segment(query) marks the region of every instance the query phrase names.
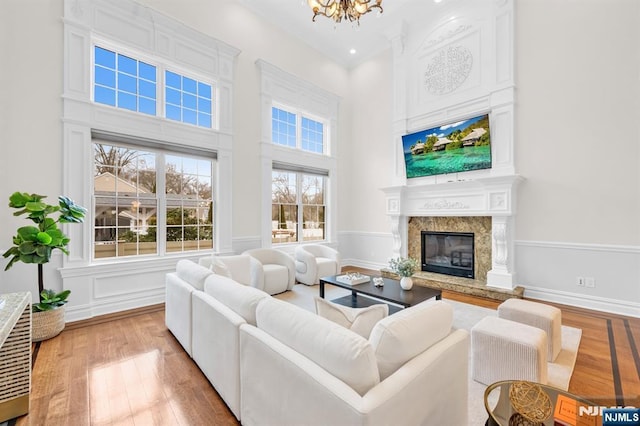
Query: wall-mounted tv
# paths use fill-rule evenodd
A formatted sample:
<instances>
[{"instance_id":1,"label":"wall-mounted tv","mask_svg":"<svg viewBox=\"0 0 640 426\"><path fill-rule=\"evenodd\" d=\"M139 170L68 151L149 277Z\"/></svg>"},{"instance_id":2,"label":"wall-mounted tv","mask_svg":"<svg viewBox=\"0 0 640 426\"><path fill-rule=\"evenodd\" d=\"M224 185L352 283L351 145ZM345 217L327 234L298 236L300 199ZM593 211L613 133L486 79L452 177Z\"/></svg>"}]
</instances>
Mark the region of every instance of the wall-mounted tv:
<instances>
[{"instance_id":1,"label":"wall-mounted tv","mask_svg":"<svg viewBox=\"0 0 640 426\"><path fill-rule=\"evenodd\" d=\"M488 113L476 117L449 123L403 136L402 140L407 178L413 178L491 168L491 149L489 119Z\"/></svg>"}]
</instances>

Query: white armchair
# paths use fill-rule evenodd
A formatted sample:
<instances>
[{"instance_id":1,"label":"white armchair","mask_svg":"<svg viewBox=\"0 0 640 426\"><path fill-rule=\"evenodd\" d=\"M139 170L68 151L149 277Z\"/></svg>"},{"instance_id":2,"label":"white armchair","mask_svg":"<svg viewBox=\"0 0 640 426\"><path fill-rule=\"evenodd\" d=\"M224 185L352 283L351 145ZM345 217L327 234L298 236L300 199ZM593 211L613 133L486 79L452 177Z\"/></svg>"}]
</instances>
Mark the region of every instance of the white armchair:
<instances>
[{"instance_id":1,"label":"white armchair","mask_svg":"<svg viewBox=\"0 0 640 426\"><path fill-rule=\"evenodd\" d=\"M330 247L322 245L306 245L302 246L298 246L295 251L296 278L298 282L308 285L314 285L319 283L319 278L326 276L337 275L340 270L340 255L338 251Z\"/></svg>"},{"instance_id":2,"label":"white armchair","mask_svg":"<svg viewBox=\"0 0 640 426\"><path fill-rule=\"evenodd\" d=\"M262 290L271 295L281 293L292 289L295 284L296 270L294 259L289 255L277 249L265 248L257 248L259 249L246 250L243 254L248 255L260 262L263 271L263 286Z\"/></svg>"},{"instance_id":3,"label":"white armchair","mask_svg":"<svg viewBox=\"0 0 640 426\"><path fill-rule=\"evenodd\" d=\"M264 290L264 275L261 263L256 259L246 254L241 255L221 256L210 256L199 259L199 264L203 266L211 269L214 273L228 277L241 284Z\"/></svg>"}]
</instances>

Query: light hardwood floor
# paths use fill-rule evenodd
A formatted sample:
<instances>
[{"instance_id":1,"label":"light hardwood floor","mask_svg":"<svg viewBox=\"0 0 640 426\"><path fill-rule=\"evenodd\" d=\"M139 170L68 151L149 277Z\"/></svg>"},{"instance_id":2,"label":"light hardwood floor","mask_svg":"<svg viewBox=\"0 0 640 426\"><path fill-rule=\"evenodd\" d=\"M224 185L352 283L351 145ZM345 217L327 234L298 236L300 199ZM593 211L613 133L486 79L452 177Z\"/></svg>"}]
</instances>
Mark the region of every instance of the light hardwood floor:
<instances>
[{"instance_id":1,"label":"light hardwood floor","mask_svg":"<svg viewBox=\"0 0 640 426\"><path fill-rule=\"evenodd\" d=\"M231 425L239 424L204 376L164 325L163 305L156 305L142 310L71 324L56 338L34 345L34 362L30 413L16 420L15 425ZM631 318L562 306L563 324L583 329L583 333L576 364L569 390L604 405L640 406L640 359L637 352L640 341L640 319ZM443 291L444 298L496 309L499 302Z\"/></svg>"}]
</instances>

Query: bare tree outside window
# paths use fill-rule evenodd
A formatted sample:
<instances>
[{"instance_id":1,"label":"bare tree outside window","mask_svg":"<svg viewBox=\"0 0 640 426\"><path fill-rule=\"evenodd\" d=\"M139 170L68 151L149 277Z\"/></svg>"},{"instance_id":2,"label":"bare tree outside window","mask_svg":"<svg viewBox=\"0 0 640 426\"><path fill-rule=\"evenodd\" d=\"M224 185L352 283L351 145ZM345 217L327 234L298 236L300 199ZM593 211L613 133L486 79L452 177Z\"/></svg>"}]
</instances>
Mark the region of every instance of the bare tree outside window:
<instances>
[{"instance_id":1,"label":"bare tree outside window","mask_svg":"<svg viewBox=\"0 0 640 426\"><path fill-rule=\"evenodd\" d=\"M161 225L166 229L166 252L206 249L213 248L212 159L194 159L183 156L162 155L156 153L111 145L96 143L94 147L94 178L95 214L94 229L95 249L94 254L95 258L131 256L158 253L157 231L158 223L157 210L160 196L166 197L166 223ZM164 171L164 187L158 192L157 167Z\"/></svg>"}]
</instances>

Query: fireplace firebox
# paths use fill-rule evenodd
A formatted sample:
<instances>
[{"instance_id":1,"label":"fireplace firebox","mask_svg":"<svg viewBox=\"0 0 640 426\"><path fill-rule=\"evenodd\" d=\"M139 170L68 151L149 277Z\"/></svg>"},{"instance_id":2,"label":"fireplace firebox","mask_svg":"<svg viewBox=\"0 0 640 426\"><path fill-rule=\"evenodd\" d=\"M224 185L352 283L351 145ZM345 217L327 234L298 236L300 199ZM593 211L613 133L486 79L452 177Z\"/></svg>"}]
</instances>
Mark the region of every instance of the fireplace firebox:
<instances>
[{"instance_id":1,"label":"fireplace firebox","mask_svg":"<svg viewBox=\"0 0 640 426\"><path fill-rule=\"evenodd\" d=\"M473 279L475 275L474 272L474 233L443 232L421 231L421 268L423 271L432 272Z\"/></svg>"}]
</instances>

